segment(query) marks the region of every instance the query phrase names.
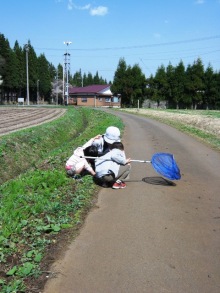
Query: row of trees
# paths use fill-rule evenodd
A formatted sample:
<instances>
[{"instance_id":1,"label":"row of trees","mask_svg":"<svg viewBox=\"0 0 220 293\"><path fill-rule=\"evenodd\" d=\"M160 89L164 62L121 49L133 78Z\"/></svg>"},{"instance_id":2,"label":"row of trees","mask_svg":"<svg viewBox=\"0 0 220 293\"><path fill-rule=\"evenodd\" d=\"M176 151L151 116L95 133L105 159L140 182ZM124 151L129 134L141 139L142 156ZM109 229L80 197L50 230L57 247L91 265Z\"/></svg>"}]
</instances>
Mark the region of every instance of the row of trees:
<instances>
[{"instance_id":1,"label":"row of trees","mask_svg":"<svg viewBox=\"0 0 220 293\"><path fill-rule=\"evenodd\" d=\"M146 78L137 64L132 67L127 65L123 57L119 62L117 69L115 73L113 83L111 88L114 93L120 93L125 107L138 107L138 102L141 108L141 106L146 99L156 102L158 108L163 100L168 108L214 109L220 109L220 72L215 72L210 64L205 70L201 59L199 58L191 65L189 65L186 68L181 60L177 66L173 66L171 63L166 67L162 64L157 70L155 76L152 75L148 78Z\"/></svg>"},{"instance_id":2,"label":"row of trees","mask_svg":"<svg viewBox=\"0 0 220 293\"><path fill-rule=\"evenodd\" d=\"M185 66L181 60L176 67L170 63L166 68L163 64L158 68L154 76L146 77L137 63L133 66L127 65L125 60L121 57L114 75L113 83L109 82L111 85L111 91L115 94L120 94L122 99L122 106L127 107L135 107L142 106L145 100L153 100L159 107L162 101L166 103L166 107L173 108L191 108L195 109L199 108L220 109L220 72L215 72L210 64L205 70L201 59L199 58L192 64ZM31 103L37 102L38 96L45 101L50 102L55 99L61 103L63 102L63 67L60 63L56 69L53 64L49 63L43 54L37 56L29 41L23 49L16 40L13 50L11 49L8 40L0 33L0 75L3 82L0 81L0 103L11 103L16 102L18 97L22 97L26 98L27 90L27 53L28 55L29 87ZM87 75L79 70L73 75L69 74L69 81L70 85L79 87L94 84L108 84L106 80L99 76L98 70L94 77L91 73Z\"/></svg>"},{"instance_id":3,"label":"row of trees","mask_svg":"<svg viewBox=\"0 0 220 293\"><path fill-rule=\"evenodd\" d=\"M28 77L30 102L36 103L39 96L42 101L51 102L55 97L56 91L55 88L58 82L61 86L61 91L59 94L59 101L62 102L63 72L63 67L60 63L57 68L47 60L44 54L37 55L30 42L23 47L22 48L16 40L14 47L11 49L9 42L2 33L0 36L0 80L1 78L0 87L0 104L7 103L15 103L19 97L24 97L26 100L27 94L27 62L28 64ZM94 77L91 73L81 75L81 69L73 75L69 74L69 83L73 86L84 86L92 84L105 84L108 82L101 77L98 76L98 71Z\"/></svg>"},{"instance_id":4,"label":"row of trees","mask_svg":"<svg viewBox=\"0 0 220 293\"><path fill-rule=\"evenodd\" d=\"M147 92L159 105L161 100L165 100L169 108L185 108L198 109L196 108L205 109L220 109L220 71L215 73L210 63L205 70L201 59L199 58L191 65L189 64L186 69L182 61L175 67L170 64L165 68L163 65L159 67L154 77L151 76L148 80L148 85Z\"/></svg>"}]
</instances>

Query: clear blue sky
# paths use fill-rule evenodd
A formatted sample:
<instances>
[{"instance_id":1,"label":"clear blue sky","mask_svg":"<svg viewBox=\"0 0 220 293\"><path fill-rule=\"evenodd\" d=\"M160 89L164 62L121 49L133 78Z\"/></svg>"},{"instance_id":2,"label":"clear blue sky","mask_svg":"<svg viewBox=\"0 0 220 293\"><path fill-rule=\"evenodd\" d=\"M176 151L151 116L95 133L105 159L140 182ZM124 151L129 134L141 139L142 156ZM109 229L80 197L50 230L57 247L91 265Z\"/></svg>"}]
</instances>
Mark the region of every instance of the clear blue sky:
<instances>
[{"instance_id":1,"label":"clear blue sky","mask_svg":"<svg viewBox=\"0 0 220 293\"><path fill-rule=\"evenodd\" d=\"M200 56L206 69L210 62L214 70L220 71L220 0L99 0L0 0L0 31L9 41L12 49L16 39L22 47L29 39L38 56L43 52L48 60L55 66L63 63L66 50L71 54L71 75L81 69L83 74L90 72L94 75L98 71L99 75L108 81L112 81L120 58L124 58L128 65L139 64L146 77L155 73L158 67L162 65L167 66L170 62L174 67L182 60L186 66L193 63ZM72 41L68 47L63 41Z\"/></svg>"}]
</instances>

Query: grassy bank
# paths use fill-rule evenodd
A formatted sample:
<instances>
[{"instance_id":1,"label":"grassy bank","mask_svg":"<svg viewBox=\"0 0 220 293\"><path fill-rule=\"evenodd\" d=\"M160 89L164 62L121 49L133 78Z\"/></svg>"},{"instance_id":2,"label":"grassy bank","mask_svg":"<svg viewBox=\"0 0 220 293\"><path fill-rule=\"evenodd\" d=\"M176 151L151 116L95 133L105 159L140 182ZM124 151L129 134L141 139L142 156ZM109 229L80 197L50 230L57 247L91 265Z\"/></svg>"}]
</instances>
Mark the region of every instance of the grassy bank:
<instances>
[{"instance_id":1,"label":"grassy bank","mask_svg":"<svg viewBox=\"0 0 220 293\"><path fill-rule=\"evenodd\" d=\"M47 255L55 251L60 239L67 241L72 236L83 221L83 217L92 204L97 188L90 176L85 176L82 182L75 181L65 175L64 165L67 159L72 153L73 149L83 144L90 138L100 133L104 133L107 126L114 125L122 129L122 122L114 116L103 112L85 108L79 109L69 108L66 115L52 122L1 137L0 142L0 170L1 176L0 199L0 287L1 293L18 292L32 292L31 288L35 282L40 286L40 279L44 284L48 268ZM37 293L42 288L34 286Z\"/></svg>"}]
</instances>

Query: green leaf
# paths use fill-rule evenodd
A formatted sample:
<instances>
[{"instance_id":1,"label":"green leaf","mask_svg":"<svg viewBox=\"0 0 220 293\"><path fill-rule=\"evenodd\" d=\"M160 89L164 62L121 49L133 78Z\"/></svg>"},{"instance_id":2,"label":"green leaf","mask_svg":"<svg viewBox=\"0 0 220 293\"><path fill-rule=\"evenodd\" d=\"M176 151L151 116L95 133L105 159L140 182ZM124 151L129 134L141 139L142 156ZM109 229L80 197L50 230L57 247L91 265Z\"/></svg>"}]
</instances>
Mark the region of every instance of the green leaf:
<instances>
[{"instance_id":1,"label":"green leaf","mask_svg":"<svg viewBox=\"0 0 220 293\"><path fill-rule=\"evenodd\" d=\"M13 268L6 273L6 275L10 276L14 275L17 269L17 266L14 266Z\"/></svg>"},{"instance_id":2,"label":"green leaf","mask_svg":"<svg viewBox=\"0 0 220 293\"><path fill-rule=\"evenodd\" d=\"M60 226L52 224L51 227L54 232L56 232L60 231Z\"/></svg>"},{"instance_id":3,"label":"green leaf","mask_svg":"<svg viewBox=\"0 0 220 293\"><path fill-rule=\"evenodd\" d=\"M61 228L66 229L67 228L71 228L72 226L72 224L61 224Z\"/></svg>"},{"instance_id":4,"label":"green leaf","mask_svg":"<svg viewBox=\"0 0 220 293\"><path fill-rule=\"evenodd\" d=\"M31 258L35 252L36 251L32 250L30 251L25 255L29 258Z\"/></svg>"},{"instance_id":5,"label":"green leaf","mask_svg":"<svg viewBox=\"0 0 220 293\"><path fill-rule=\"evenodd\" d=\"M42 258L42 254L39 253L35 256L34 261L36 262L40 262Z\"/></svg>"},{"instance_id":6,"label":"green leaf","mask_svg":"<svg viewBox=\"0 0 220 293\"><path fill-rule=\"evenodd\" d=\"M27 262L23 264L23 267L20 267L17 273L16 274L20 276L25 276L29 275L34 267L34 263L33 265L31 262Z\"/></svg>"}]
</instances>

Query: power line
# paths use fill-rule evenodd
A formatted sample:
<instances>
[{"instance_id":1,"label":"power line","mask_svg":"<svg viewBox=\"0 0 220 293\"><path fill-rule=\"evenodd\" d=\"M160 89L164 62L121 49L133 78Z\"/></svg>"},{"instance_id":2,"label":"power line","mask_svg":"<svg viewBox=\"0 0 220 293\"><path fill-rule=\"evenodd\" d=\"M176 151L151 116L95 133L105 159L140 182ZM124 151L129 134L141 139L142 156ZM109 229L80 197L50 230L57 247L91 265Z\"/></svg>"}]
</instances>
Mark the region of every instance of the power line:
<instances>
[{"instance_id":1,"label":"power line","mask_svg":"<svg viewBox=\"0 0 220 293\"><path fill-rule=\"evenodd\" d=\"M203 41L215 39L219 39L220 38L220 34L215 36L199 38L192 39L179 41L171 42L160 43L144 45L131 46L115 47L96 48L84 49L86 48L79 48L71 49L68 51L95 51L114 50L118 50L133 49L137 49L151 47L156 47L173 45L180 44L190 43ZM52 48L37 48L35 49L42 50L47 50L62 51L62 49Z\"/></svg>"}]
</instances>

